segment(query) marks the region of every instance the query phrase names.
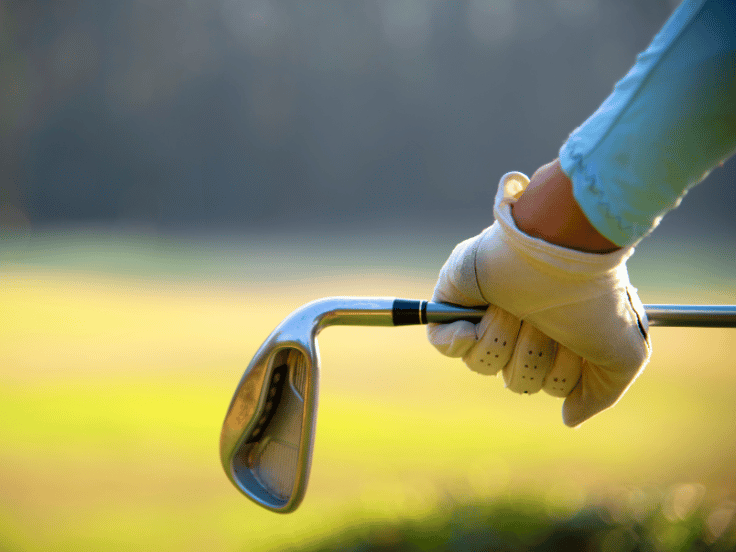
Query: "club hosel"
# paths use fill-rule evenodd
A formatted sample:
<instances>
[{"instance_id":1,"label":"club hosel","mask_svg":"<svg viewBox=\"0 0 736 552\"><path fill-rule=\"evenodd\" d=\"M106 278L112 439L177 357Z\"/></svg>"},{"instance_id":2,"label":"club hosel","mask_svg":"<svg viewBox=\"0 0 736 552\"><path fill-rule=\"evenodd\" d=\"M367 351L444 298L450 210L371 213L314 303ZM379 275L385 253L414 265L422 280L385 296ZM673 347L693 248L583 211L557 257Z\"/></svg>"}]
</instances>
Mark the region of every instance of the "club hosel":
<instances>
[{"instance_id":1,"label":"club hosel","mask_svg":"<svg viewBox=\"0 0 736 552\"><path fill-rule=\"evenodd\" d=\"M317 333L326 327L334 325L359 326L394 326L392 313L395 299L386 297L329 297L316 300L300 308L295 314L303 318L305 322L310 322Z\"/></svg>"}]
</instances>

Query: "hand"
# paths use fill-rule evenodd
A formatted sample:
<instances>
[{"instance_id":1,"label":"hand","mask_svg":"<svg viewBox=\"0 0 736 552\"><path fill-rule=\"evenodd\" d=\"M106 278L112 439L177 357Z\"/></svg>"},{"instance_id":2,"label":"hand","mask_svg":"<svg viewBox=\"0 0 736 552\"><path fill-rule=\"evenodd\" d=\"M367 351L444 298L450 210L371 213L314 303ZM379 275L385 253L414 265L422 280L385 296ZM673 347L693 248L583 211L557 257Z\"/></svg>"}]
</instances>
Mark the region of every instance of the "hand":
<instances>
[{"instance_id":1,"label":"hand","mask_svg":"<svg viewBox=\"0 0 736 552\"><path fill-rule=\"evenodd\" d=\"M433 324L428 327L429 340L443 354L462 358L471 369L488 375L502 371L508 389L521 393L533 393L543 389L551 395L566 397L563 407L563 422L574 427L616 402L647 363L651 351L645 312L634 288L630 285L625 263L633 252L633 246L602 254L579 251L559 246L521 232L512 216L511 206L523 196L530 179L520 173L509 173L501 179L494 207L495 223L481 234L458 245L440 272L432 300L468 306L489 305L486 315L477 325L463 321L440 325Z\"/></svg>"}]
</instances>

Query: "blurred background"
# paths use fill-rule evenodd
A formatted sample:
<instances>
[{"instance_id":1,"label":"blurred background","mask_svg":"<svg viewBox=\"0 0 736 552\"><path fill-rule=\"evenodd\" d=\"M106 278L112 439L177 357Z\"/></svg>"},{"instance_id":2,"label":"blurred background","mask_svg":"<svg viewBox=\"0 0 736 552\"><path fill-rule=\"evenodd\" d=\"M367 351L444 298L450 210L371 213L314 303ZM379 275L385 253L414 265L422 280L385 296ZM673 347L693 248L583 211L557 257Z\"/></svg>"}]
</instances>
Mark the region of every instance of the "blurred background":
<instances>
[{"instance_id":1,"label":"blurred background","mask_svg":"<svg viewBox=\"0 0 736 552\"><path fill-rule=\"evenodd\" d=\"M573 514L587 504L629 504L651 496L675 524L700 505L713 540L732 522L736 433L734 426L736 335L730 330L653 329L653 363L617 407L574 431L562 427L559 402L546 396L518 397L504 392L501 381L469 374L460 363L435 355L420 329L330 329L321 339L324 375L312 482L302 509L285 518L261 511L230 487L218 463L219 427L235 386L255 349L279 321L303 302L330 294L430 297L435 275L454 245L492 223L492 200L499 175L514 169L529 173L554 157L566 136L600 104L676 6L675 0L471 0L457 3L413 0L310 3L238 0L165 0L36 2L0 1L0 383L0 550L73 549L274 550L300 546L356 524L428 516L467 499L531 496L551 512ZM736 162L717 168L640 246L628 266L644 302L736 303Z\"/></svg>"}]
</instances>

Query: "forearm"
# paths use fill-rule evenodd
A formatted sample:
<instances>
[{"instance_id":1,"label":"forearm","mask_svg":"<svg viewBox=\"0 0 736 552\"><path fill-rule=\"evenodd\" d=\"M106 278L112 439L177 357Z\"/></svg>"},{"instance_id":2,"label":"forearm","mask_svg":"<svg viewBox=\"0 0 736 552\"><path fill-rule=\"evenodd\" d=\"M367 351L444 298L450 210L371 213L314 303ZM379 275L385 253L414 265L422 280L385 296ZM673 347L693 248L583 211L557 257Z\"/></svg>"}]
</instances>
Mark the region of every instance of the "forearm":
<instances>
[{"instance_id":1,"label":"forearm","mask_svg":"<svg viewBox=\"0 0 736 552\"><path fill-rule=\"evenodd\" d=\"M590 223L573 196L572 183L560 166L558 159L536 170L525 191L512 207L512 215L519 229L529 235L559 246L586 252L605 253L617 250L618 246L599 233Z\"/></svg>"},{"instance_id":2,"label":"forearm","mask_svg":"<svg viewBox=\"0 0 736 552\"><path fill-rule=\"evenodd\" d=\"M623 246L635 243L650 232L667 212L676 207L689 188L703 180L709 171L731 155L736 146L736 3L726 0L686 0L675 12L636 63L594 114L572 133L560 151L561 168L570 179L575 200L593 227L613 243Z\"/></svg>"}]
</instances>

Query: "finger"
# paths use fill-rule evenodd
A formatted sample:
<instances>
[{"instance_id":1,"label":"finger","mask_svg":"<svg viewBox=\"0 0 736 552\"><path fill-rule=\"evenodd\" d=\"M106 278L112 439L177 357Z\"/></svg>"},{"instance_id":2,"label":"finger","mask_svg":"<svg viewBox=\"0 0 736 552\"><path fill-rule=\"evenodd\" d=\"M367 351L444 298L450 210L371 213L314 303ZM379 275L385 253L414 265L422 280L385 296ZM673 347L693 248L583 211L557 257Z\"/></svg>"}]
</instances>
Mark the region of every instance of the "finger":
<instances>
[{"instance_id":1,"label":"finger","mask_svg":"<svg viewBox=\"0 0 736 552\"><path fill-rule=\"evenodd\" d=\"M563 422L570 427L575 427L598 413L614 405L626 391L636 377L637 372L629 373L609 369L591 363L583 359L581 369L581 377L563 404Z\"/></svg>"},{"instance_id":2,"label":"finger","mask_svg":"<svg viewBox=\"0 0 736 552\"><path fill-rule=\"evenodd\" d=\"M554 360L556 343L529 323L522 323L514 351L510 361L502 371L507 388L516 393L536 393L541 389Z\"/></svg>"},{"instance_id":3,"label":"finger","mask_svg":"<svg viewBox=\"0 0 736 552\"><path fill-rule=\"evenodd\" d=\"M547 393L556 397L567 397L573 389L581 377L582 362L582 358L571 351L566 347L558 345L557 352L553 363L551 369L547 375L542 389Z\"/></svg>"},{"instance_id":4,"label":"finger","mask_svg":"<svg viewBox=\"0 0 736 552\"><path fill-rule=\"evenodd\" d=\"M467 321L457 321L452 323L442 324L429 324L427 327L427 333L430 343L441 353L446 356L453 357L463 357L475 345L477 341L475 324Z\"/></svg>"},{"instance_id":5,"label":"finger","mask_svg":"<svg viewBox=\"0 0 736 552\"><path fill-rule=\"evenodd\" d=\"M495 375L508 363L512 355L521 324L520 320L506 311L494 306L489 306L484 316L476 327L478 340L462 359L471 370L488 375Z\"/></svg>"}]
</instances>

